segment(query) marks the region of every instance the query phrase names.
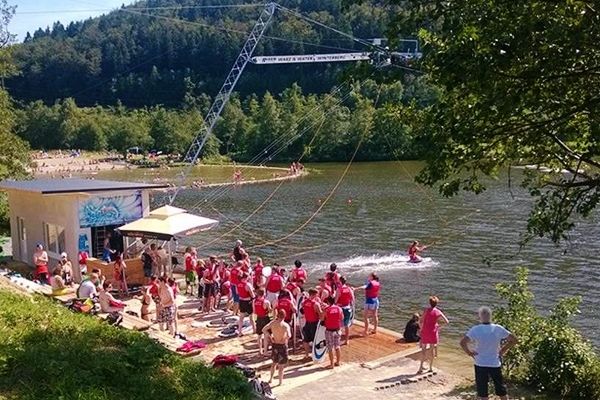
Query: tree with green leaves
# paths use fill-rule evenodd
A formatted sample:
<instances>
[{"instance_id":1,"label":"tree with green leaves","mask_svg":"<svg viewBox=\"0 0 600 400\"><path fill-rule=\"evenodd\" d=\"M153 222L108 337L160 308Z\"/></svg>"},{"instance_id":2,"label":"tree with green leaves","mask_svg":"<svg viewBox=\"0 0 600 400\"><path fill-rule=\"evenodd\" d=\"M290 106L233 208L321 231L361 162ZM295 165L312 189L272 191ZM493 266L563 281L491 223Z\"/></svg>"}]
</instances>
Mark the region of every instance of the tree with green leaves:
<instances>
[{"instance_id":1,"label":"tree with green leaves","mask_svg":"<svg viewBox=\"0 0 600 400\"><path fill-rule=\"evenodd\" d=\"M423 42L424 56L421 67L428 81L439 89L437 102L414 115L415 126L427 142L427 165L418 178L420 182L430 185L439 184L443 195L453 195L464 189L478 193L486 189L481 175L496 177L502 170L515 165L534 165L539 167L526 173L522 183L537 200L529 218L527 238L546 235L556 242L566 237L576 215L589 216L600 200L600 49L597 45L600 40L600 9L596 1L573 1L553 2L537 0L509 1L460 0L456 1L419 0L405 3L408 18L400 18L393 26L396 31L406 30L410 21Z\"/></svg>"}]
</instances>

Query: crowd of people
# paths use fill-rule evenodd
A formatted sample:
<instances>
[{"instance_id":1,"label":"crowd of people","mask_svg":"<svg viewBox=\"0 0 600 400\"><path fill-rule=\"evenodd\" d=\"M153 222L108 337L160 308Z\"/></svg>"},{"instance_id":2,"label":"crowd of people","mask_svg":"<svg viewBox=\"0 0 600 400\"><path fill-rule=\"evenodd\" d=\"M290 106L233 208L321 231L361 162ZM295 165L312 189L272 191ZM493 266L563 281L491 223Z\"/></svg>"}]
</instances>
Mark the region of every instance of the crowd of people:
<instances>
[{"instance_id":1,"label":"crowd of people","mask_svg":"<svg viewBox=\"0 0 600 400\"><path fill-rule=\"evenodd\" d=\"M376 334L378 329L381 285L377 272L370 273L364 286L355 287L350 285L335 263L330 265L329 270L319 278L316 286L307 284L308 274L301 261L297 259L289 271L276 263L267 268L260 257L253 261L238 239L228 259L212 255L205 260L199 257L195 248L187 247L184 255L185 281L185 293L202 299L201 312L209 313L219 310L224 299L226 309L238 316L237 334L243 337L246 318L256 336L260 356L266 356L271 349L271 382L277 370L280 385L283 381L285 367L288 362L289 345L301 339L306 359L311 359L312 347L319 323L325 327L325 340L331 369L340 366L342 346L348 344L357 301L355 294L357 290L364 292L363 316L364 320L363 336ZM469 330L460 343L466 354L474 358L478 398L487 399L487 382L492 379L497 396L507 398L501 370L501 358L516 342L517 338L504 328L491 322L492 314L489 308L483 307L479 310L480 324ZM179 291L176 281L168 276L166 270L160 267L160 253L155 245L145 243L141 255L148 283L141 296L141 318L150 321L150 304L155 303L156 321L162 330L168 330L171 335L178 335L176 297ZM431 295L428 306L421 314L415 313L407 323L404 332L404 340L408 343L420 343L421 361L417 374L433 370L434 360L437 356L440 328L450 321L439 308L440 298ZM98 298L103 312L121 312L126 305L111 294L112 286L98 270L92 270L82 281L77 292L77 298ZM53 290L58 293L73 283L72 266L65 252L49 278L48 255L39 243L33 256L37 278L45 284L50 280ZM120 293L127 294L125 278L126 265L119 254L114 255L109 248L105 248L105 256L112 258L115 266L113 279ZM427 247L415 242L408 248L409 258L417 257Z\"/></svg>"}]
</instances>

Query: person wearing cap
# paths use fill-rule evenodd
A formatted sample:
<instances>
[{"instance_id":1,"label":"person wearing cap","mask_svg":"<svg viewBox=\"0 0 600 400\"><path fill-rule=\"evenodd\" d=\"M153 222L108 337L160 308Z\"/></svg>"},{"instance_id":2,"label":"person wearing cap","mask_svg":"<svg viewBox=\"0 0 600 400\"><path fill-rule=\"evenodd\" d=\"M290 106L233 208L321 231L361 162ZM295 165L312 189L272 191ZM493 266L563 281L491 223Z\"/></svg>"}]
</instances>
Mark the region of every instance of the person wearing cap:
<instances>
[{"instance_id":1,"label":"person wearing cap","mask_svg":"<svg viewBox=\"0 0 600 400\"><path fill-rule=\"evenodd\" d=\"M49 260L47 252L45 251L42 243L39 243L36 245L36 249L33 255L33 262L35 266L34 278L40 281L41 284L48 284L49 279L49 275L48 262Z\"/></svg>"},{"instance_id":2,"label":"person wearing cap","mask_svg":"<svg viewBox=\"0 0 600 400\"><path fill-rule=\"evenodd\" d=\"M67 252L62 252L60 256L60 260L58 264L55 268L61 268L62 271L61 276L63 279L65 285L72 285L73 281L73 273L72 264L68 257Z\"/></svg>"}]
</instances>

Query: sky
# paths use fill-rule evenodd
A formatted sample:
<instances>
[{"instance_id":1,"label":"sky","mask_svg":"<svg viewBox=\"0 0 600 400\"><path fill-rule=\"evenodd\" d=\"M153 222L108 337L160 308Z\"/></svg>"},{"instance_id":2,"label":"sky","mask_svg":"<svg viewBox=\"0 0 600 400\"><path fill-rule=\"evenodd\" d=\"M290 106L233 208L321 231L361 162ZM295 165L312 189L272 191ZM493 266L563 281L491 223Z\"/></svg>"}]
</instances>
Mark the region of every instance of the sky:
<instances>
[{"instance_id":1,"label":"sky","mask_svg":"<svg viewBox=\"0 0 600 400\"><path fill-rule=\"evenodd\" d=\"M85 19L107 13L112 9L118 8L123 4L129 5L135 1L129 0L8 0L8 4L17 6L16 12L9 26L9 31L17 35L17 40L22 41L28 31L32 33L40 27L44 29L48 26L51 27L54 22L59 21L65 26L72 21L76 21Z\"/></svg>"}]
</instances>

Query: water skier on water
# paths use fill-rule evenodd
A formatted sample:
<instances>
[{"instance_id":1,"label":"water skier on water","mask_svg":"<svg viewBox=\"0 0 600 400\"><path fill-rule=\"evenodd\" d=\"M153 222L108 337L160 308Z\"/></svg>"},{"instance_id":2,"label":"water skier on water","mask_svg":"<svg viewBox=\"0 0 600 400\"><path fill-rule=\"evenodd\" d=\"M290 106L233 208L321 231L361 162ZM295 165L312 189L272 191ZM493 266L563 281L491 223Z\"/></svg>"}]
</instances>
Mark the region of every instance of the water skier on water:
<instances>
[{"instance_id":1,"label":"water skier on water","mask_svg":"<svg viewBox=\"0 0 600 400\"><path fill-rule=\"evenodd\" d=\"M409 262L414 263L419 263L423 261L422 257L420 256L420 252L421 252L427 249L427 246L421 246L419 242L414 240L408 249L409 261Z\"/></svg>"}]
</instances>

